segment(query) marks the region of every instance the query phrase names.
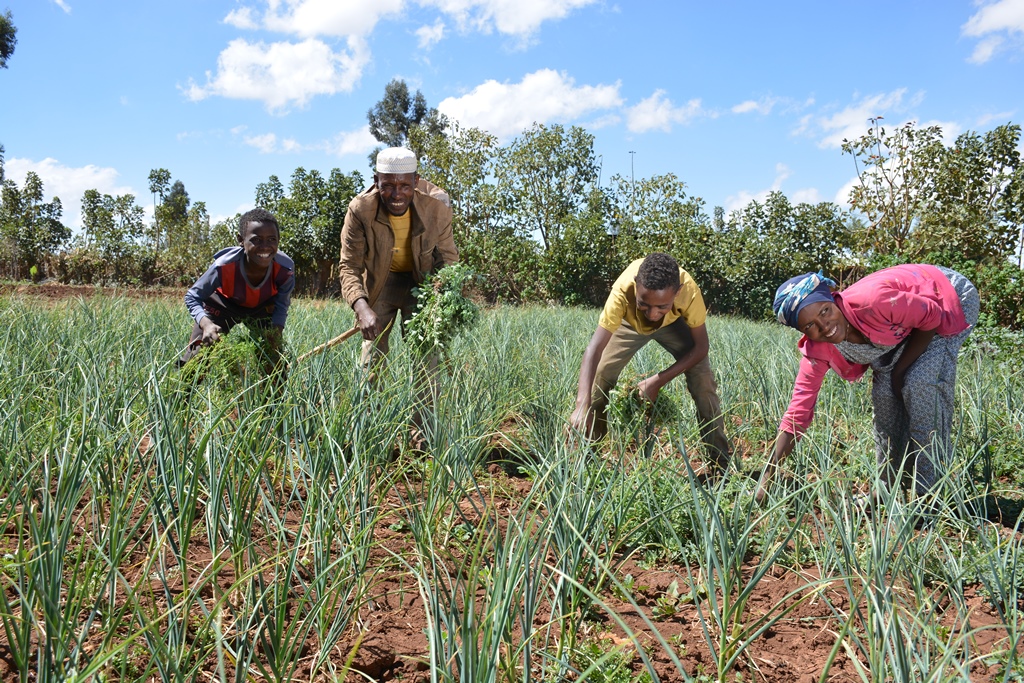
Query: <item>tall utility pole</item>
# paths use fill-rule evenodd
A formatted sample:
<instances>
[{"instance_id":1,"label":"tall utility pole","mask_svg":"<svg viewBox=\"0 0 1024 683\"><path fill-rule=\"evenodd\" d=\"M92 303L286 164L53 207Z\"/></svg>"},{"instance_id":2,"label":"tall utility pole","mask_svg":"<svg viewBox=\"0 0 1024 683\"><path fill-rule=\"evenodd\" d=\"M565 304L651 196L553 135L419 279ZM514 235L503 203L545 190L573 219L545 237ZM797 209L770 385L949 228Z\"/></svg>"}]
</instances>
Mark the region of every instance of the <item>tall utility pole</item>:
<instances>
[{"instance_id":1,"label":"tall utility pole","mask_svg":"<svg viewBox=\"0 0 1024 683\"><path fill-rule=\"evenodd\" d=\"M634 162L636 152L631 150L629 153L631 157L631 172L630 203L630 219L631 225L634 220L635 214L634 199L635 201L635 185Z\"/></svg>"}]
</instances>

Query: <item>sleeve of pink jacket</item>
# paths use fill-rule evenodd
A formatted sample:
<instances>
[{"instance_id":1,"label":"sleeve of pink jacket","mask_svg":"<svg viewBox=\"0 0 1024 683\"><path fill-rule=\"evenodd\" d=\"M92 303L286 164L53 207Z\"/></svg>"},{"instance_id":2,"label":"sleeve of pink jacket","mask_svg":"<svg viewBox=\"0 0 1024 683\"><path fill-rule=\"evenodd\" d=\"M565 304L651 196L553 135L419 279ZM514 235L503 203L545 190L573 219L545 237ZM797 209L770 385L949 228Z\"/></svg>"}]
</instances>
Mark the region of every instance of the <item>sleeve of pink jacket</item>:
<instances>
[{"instance_id":1,"label":"sleeve of pink jacket","mask_svg":"<svg viewBox=\"0 0 1024 683\"><path fill-rule=\"evenodd\" d=\"M812 421L818 394L830 366L826 360L810 358L805 355L801 355L800 365L795 382L790 403L780 423L779 430L791 433L798 437L809 427Z\"/></svg>"}]
</instances>

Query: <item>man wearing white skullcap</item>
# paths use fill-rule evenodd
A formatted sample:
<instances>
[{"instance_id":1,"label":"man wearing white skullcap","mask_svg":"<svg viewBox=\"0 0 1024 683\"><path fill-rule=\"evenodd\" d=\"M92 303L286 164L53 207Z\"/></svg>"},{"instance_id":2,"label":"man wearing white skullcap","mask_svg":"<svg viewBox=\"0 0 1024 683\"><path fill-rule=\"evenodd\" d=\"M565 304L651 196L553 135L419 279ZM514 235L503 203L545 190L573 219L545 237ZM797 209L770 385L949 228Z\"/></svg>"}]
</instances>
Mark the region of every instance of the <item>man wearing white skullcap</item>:
<instances>
[{"instance_id":1,"label":"man wearing white skullcap","mask_svg":"<svg viewBox=\"0 0 1024 683\"><path fill-rule=\"evenodd\" d=\"M453 239L451 210L444 192L431 185L441 196L424 188L417 172L417 160L413 152L405 148L391 147L380 151L377 156L373 186L355 197L349 205L341 235L340 277L343 297L353 308L358 326L364 339L362 357L364 367L370 368L388 353L390 331L400 313L402 321L407 321L416 307L412 289L429 274L458 260L458 252ZM426 359L428 365L436 365L436 359Z\"/></svg>"}]
</instances>

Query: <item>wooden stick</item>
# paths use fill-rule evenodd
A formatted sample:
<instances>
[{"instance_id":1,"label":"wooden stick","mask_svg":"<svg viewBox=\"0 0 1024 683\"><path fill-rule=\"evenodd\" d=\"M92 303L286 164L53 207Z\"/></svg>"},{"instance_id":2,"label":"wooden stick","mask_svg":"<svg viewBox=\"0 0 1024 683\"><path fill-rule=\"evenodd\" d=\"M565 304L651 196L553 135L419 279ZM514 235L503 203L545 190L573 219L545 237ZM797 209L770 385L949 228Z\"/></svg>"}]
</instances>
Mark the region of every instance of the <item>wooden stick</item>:
<instances>
[{"instance_id":1,"label":"wooden stick","mask_svg":"<svg viewBox=\"0 0 1024 683\"><path fill-rule=\"evenodd\" d=\"M349 339L360 331L357 326L348 330L342 334L308 351L297 358L296 363L300 362L327 349L337 345Z\"/></svg>"}]
</instances>

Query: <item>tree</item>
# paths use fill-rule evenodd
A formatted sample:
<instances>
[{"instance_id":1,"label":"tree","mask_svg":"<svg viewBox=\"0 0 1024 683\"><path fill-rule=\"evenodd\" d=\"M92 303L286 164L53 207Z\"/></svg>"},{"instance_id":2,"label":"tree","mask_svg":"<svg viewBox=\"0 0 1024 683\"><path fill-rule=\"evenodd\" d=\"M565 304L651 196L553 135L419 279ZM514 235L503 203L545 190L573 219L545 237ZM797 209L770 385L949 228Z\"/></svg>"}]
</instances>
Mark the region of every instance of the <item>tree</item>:
<instances>
[{"instance_id":1,"label":"tree","mask_svg":"<svg viewBox=\"0 0 1024 683\"><path fill-rule=\"evenodd\" d=\"M611 177L612 207L612 220L617 229L617 248L624 258L623 267L634 259L653 252L671 253L688 272L707 260L707 245L709 222L704 210L704 202L701 198L687 196L685 183L672 173L635 180L618 175Z\"/></svg>"},{"instance_id":2,"label":"tree","mask_svg":"<svg viewBox=\"0 0 1024 683\"><path fill-rule=\"evenodd\" d=\"M1019 147L1020 126L1007 124L981 135L970 131L959 136L952 147L945 149L940 159L933 185L933 197L921 219L915 246L918 254L943 251L952 252L965 259L978 262L998 263L1015 254L1024 207L1020 195L1024 169L1021 164Z\"/></svg>"},{"instance_id":3,"label":"tree","mask_svg":"<svg viewBox=\"0 0 1024 683\"><path fill-rule=\"evenodd\" d=\"M843 140L842 151L853 156L859 179L850 194L850 205L867 217L867 230L858 235L858 250L880 255L899 254L907 250L911 234L926 209L932 195L932 188L943 147L940 127L933 126L917 129L912 121L899 127L890 135L879 122L882 117L870 119L871 125L865 135L853 141Z\"/></svg>"},{"instance_id":4,"label":"tree","mask_svg":"<svg viewBox=\"0 0 1024 683\"><path fill-rule=\"evenodd\" d=\"M844 211L834 203L824 202L817 204L801 203L794 206L782 192L771 192L764 202L754 200L742 209L731 214L723 229L712 231L707 257L701 262L700 275L693 275L704 288L705 299L718 311L758 318L769 316L775 290L779 284L795 274L822 269L831 276L841 277L847 264L845 260L850 250L850 223Z\"/></svg>"},{"instance_id":5,"label":"tree","mask_svg":"<svg viewBox=\"0 0 1024 683\"><path fill-rule=\"evenodd\" d=\"M545 254L544 282L548 294L568 305L587 304L597 306L605 301L610 286L626 264L616 246L616 238L609 233L608 219L613 213L611 196L601 188L594 185L591 190L584 209L577 218L569 223L560 241L555 243Z\"/></svg>"},{"instance_id":6,"label":"tree","mask_svg":"<svg viewBox=\"0 0 1024 683\"><path fill-rule=\"evenodd\" d=\"M721 231L725 226L724 208L721 206L715 206L713 214L713 226L716 231Z\"/></svg>"},{"instance_id":7,"label":"tree","mask_svg":"<svg viewBox=\"0 0 1024 683\"><path fill-rule=\"evenodd\" d=\"M1012 256L1019 235L1022 211L1021 191L1022 175L1019 149L1020 125L1004 124L982 136L970 131L960 135L951 147L944 146L938 125L917 129L912 121L888 133L876 117L865 136L843 143L843 151L854 156L860 181L851 191L850 204L867 218L867 229L859 234L858 246L870 256L901 260L917 260L941 250L964 260L995 263Z\"/></svg>"},{"instance_id":8,"label":"tree","mask_svg":"<svg viewBox=\"0 0 1024 683\"><path fill-rule=\"evenodd\" d=\"M590 195L590 190L598 177L598 168L593 150L594 136L576 125L567 130L560 125L535 124L500 152L496 172L498 179L498 199L502 206L502 219L508 221L511 227L525 231L526 236L539 237L545 250L561 239L563 232L570 222L578 218Z\"/></svg>"},{"instance_id":9,"label":"tree","mask_svg":"<svg viewBox=\"0 0 1024 683\"><path fill-rule=\"evenodd\" d=\"M431 131L436 132L444 128L446 121L436 110L428 108L425 98L418 89L414 95L410 95L409 89L404 80L394 79L385 86L384 96L367 113L370 132L379 142L388 147L404 146L408 143L412 129L422 124L428 127ZM376 156L382 147L376 147L369 156L370 168L374 168Z\"/></svg>"},{"instance_id":10,"label":"tree","mask_svg":"<svg viewBox=\"0 0 1024 683\"><path fill-rule=\"evenodd\" d=\"M161 231L158 211L157 210L158 206L157 198L159 197L161 206L168 191L171 178L171 173L166 169L160 168L151 170L148 177L149 183L149 188L154 198L154 227L153 244L154 252L158 251L160 247Z\"/></svg>"},{"instance_id":11,"label":"tree","mask_svg":"<svg viewBox=\"0 0 1024 683\"><path fill-rule=\"evenodd\" d=\"M426 100L418 89L414 96L410 96L409 89L404 80L394 79L385 86L384 96L367 113L370 132L378 141L390 147L403 146L408 138L410 128L420 123L428 114Z\"/></svg>"},{"instance_id":12,"label":"tree","mask_svg":"<svg viewBox=\"0 0 1024 683\"><path fill-rule=\"evenodd\" d=\"M498 147L497 137L476 128L464 128L454 121L441 131L434 131L425 127L415 127L410 132L409 142L414 150L418 149L420 175L445 190L449 195L453 211L453 228L457 241L468 240L471 231L487 229L494 206L494 186L487 181L493 176L493 166Z\"/></svg>"},{"instance_id":13,"label":"tree","mask_svg":"<svg viewBox=\"0 0 1024 683\"><path fill-rule=\"evenodd\" d=\"M257 207L263 208L275 214L279 213L279 205L285 198L284 188L279 178L275 175L271 175L267 182L258 184L255 193L255 202Z\"/></svg>"},{"instance_id":14,"label":"tree","mask_svg":"<svg viewBox=\"0 0 1024 683\"><path fill-rule=\"evenodd\" d=\"M171 228L184 225L187 220L188 212L191 201L182 181L175 180L170 189L161 207L164 211L163 216Z\"/></svg>"},{"instance_id":15,"label":"tree","mask_svg":"<svg viewBox=\"0 0 1024 683\"><path fill-rule=\"evenodd\" d=\"M7 244L8 254L15 277L21 277L21 269L29 270L43 264L47 256L53 253L70 238L71 230L61 223L62 207L60 199L56 197L49 202L44 202L44 186L40 177L30 170L26 176L23 188L19 189L14 181L5 179L0 187L0 235Z\"/></svg>"},{"instance_id":16,"label":"tree","mask_svg":"<svg viewBox=\"0 0 1024 683\"><path fill-rule=\"evenodd\" d=\"M0 68L7 68L7 61L13 55L17 41L16 35L17 30L13 23L13 17L9 8L2 14L0 14Z\"/></svg>"},{"instance_id":17,"label":"tree","mask_svg":"<svg viewBox=\"0 0 1024 683\"><path fill-rule=\"evenodd\" d=\"M116 282L125 282L134 272L135 260L140 239L144 234L144 210L136 204L134 195L128 194L116 196L101 193L93 188L84 192L82 200L83 227L89 246L97 250L102 258L112 266L111 278Z\"/></svg>"},{"instance_id":18,"label":"tree","mask_svg":"<svg viewBox=\"0 0 1024 683\"><path fill-rule=\"evenodd\" d=\"M292 174L287 194L278 177L271 175L267 182L257 185L255 199L257 205L274 213L281 227L281 248L295 261L297 278L303 283L310 284L318 291L326 289L331 281L331 272L337 261L341 229L349 202L362 189L363 179L357 171L346 175L335 167L326 180L318 170L307 170L299 166Z\"/></svg>"}]
</instances>

